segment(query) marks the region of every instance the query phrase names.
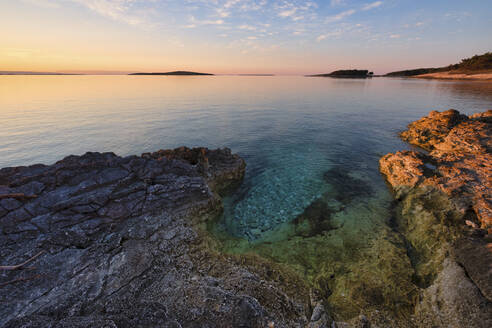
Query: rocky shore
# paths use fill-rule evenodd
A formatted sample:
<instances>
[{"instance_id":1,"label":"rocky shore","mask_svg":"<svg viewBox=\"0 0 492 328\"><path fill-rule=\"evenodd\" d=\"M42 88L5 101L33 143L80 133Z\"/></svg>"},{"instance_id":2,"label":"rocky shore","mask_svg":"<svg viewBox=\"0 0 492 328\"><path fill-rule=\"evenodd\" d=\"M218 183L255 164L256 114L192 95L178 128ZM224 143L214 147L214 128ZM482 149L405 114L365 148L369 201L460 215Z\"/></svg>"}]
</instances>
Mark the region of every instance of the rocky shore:
<instances>
[{"instance_id":1,"label":"rocky shore","mask_svg":"<svg viewBox=\"0 0 492 328\"><path fill-rule=\"evenodd\" d=\"M407 237L410 252L414 253L415 278L422 289L420 301L416 305L415 319L421 327L492 327L492 153L492 111L466 116L454 110L442 112L433 111L428 116L410 124L401 135L402 139L423 149L420 151L405 151L387 155L380 159L380 169L395 192L398 203L396 223L399 230Z\"/></svg>"},{"instance_id":2,"label":"rocky shore","mask_svg":"<svg viewBox=\"0 0 492 328\"><path fill-rule=\"evenodd\" d=\"M430 73L413 76L414 78L427 79L453 80L477 81L492 81L492 72L472 73L455 73L451 71L449 72L442 72Z\"/></svg>"},{"instance_id":3,"label":"rocky shore","mask_svg":"<svg viewBox=\"0 0 492 328\"><path fill-rule=\"evenodd\" d=\"M254 258L225 256L214 252L211 240L200 232L199 225L220 212L223 206L219 195L241 179L245 169L245 162L227 149L216 150L179 148L139 156L119 157L112 153L88 153L82 156L70 156L50 166L40 165L0 169L0 281L0 326L5 327L265 327L269 325L277 327L303 326L311 315L309 292L302 282L269 262Z\"/></svg>"},{"instance_id":4,"label":"rocky shore","mask_svg":"<svg viewBox=\"0 0 492 328\"><path fill-rule=\"evenodd\" d=\"M285 242L308 252L299 261L313 260L317 256L330 259L310 281L287 265L268 260L274 257L265 244L254 253L226 254L219 252L219 243L204 227L223 211L222 197L239 185L245 173L245 162L228 149L180 148L124 157L109 153L88 153L82 156L70 156L52 165L6 168L0 171L0 326L7 327L331 327L492 327L492 154L492 111L469 116L450 110L442 113L434 112L411 124L401 137L422 150L398 152L381 157L380 168L395 196L390 225L379 232L377 240L366 240L355 234L362 245L350 246L347 238L327 249L315 245L331 245L330 233L334 229L342 230L331 207L320 201L315 202L292 222L298 234ZM343 205L359 201L359 196L369 194L372 189L339 169L325 173L326 180L338 187L325 195ZM338 267L354 256L362 260ZM343 322L332 320L340 317L353 319ZM347 233L358 229L348 225ZM312 250L305 239L311 237Z\"/></svg>"}]
</instances>

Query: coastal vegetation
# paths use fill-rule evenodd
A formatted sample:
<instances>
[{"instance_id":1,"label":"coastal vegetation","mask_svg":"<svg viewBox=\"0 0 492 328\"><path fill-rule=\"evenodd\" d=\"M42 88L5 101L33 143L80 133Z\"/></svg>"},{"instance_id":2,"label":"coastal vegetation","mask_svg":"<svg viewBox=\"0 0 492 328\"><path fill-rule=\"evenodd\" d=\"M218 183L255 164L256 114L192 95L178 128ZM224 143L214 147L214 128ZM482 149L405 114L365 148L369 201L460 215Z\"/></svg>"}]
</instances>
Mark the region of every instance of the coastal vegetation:
<instances>
[{"instance_id":1,"label":"coastal vegetation","mask_svg":"<svg viewBox=\"0 0 492 328\"><path fill-rule=\"evenodd\" d=\"M385 75L385 76L390 77L399 77L416 76L426 74L448 72L452 74L471 74L488 73L492 72L492 52L488 52L482 55L476 55L472 57L468 58L462 59L460 63L448 65L449 66L434 68L422 68L398 71L392 72Z\"/></svg>"},{"instance_id":2,"label":"coastal vegetation","mask_svg":"<svg viewBox=\"0 0 492 328\"><path fill-rule=\"evenodd\" d=\"M373 72L369 72L369 70L364 70L352 69L350 70L340 70L334 71L330 73L311 75L307 75L310 77L325 77L344 78L365 78L373 76Z\"/></svg>"}]
</instances>

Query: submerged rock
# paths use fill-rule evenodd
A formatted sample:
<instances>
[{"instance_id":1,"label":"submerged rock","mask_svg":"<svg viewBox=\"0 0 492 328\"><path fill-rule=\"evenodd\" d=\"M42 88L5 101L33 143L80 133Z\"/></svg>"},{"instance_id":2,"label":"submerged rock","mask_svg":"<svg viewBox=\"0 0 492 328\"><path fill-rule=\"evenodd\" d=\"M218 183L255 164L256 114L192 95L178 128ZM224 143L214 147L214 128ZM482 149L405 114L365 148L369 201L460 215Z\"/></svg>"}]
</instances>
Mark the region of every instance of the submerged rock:
<instances>
[{"instance_id":1,"label":"submerged rock","mask_svg":"<svg viewBox=\"0 0 492 328\"><path fill-rule=\"evenodd\" d=\"M6 168L0 170L0 265L19 264L36 254L32 261L18 270L0 270L0 326L11 327L265 327L274 321L275 327L300 326L308 322L308 292L303 283L267 261L246 263L244 258L221 255L214 251L213 243L198 227L199 223L217 215L223 207L218 193L238 182L244 174L245 162L227 149L217 150L181 148L139 156L120 157L112 153L88 153L82 156L70 156L52 165Z\"/></svg>"},{"instance_id":2,"label":"submerged rock","mask_svg":"<svg viewBox=\"0 0 492 328\"><path fill-rule=\"evenodd\" d=\"M381 157L380 169L395 192L399 201L397 221L398 227L408 241L410 254L414 265L417 285L424 288L421 299L416 308L415 318L419 326L452 327L490 327L492 323L492 275L490 269L492 265L492 165L492 111L466 116L454 110L439 113L435 111L408 126L408 130L401 134L403 139L430 152L428 153L413 151L398 152Z\"/></svg>"},{"instance_id":3,"label":"submerged rock","mask_svg":"<svg viewBox=\"0 0 492 328\"><path fill-rule=\"evenodd\" d=\"M326 191L328 187L321 178L323 171L323 164L329 165L326 156L318 150L309 150L305 149L295 152L288 152L280 149L265 154L265 159L269 164L262 168L259 173L253 175L250 179L251 183L239 199L235 199L233 213L231 213L232 221L228 226L229 231L233 236L246 238L250 241L259 240L268 235L277 227L283 223L290 222L303 213L306 208Z\"/></svg>"}]
</instances>

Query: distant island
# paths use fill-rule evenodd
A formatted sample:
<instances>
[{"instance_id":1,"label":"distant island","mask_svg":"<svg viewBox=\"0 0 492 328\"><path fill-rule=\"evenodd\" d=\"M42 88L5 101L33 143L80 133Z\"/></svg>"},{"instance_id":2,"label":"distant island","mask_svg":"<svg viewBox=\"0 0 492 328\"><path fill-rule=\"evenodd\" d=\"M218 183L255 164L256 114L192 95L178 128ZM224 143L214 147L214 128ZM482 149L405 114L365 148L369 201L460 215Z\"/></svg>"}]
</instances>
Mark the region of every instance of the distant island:
<instances>
[{"instance_id":1,"label":"distant island","mask_svg":"<svg viewBox=\"0 0 492 328\"><path fill-rule=\"evenodd\" d=\"M334 71L330 73L313 75L308 75L308 77L325 77L344 78L366 78L371 77L373 76L373 72L369 72L368 70L361 70L354 69L350 70L340 70Z\"/></svg>"},{"instance_id":2,"label":"distant island","mask_svg":"<svg viewBox=\"0 0 492 328\"><path fill-rule=\"evenodd\" d=\"M171 72L158 72L144 73L146 72L138 73L131 73L127 75L161 75L190 76L190 75L197 76L195 75L204 76L211 76L215 74L205 73L203 73L187 71L175 71Z\"/></svg>"},{"instance_id":3,"label":"distant island","mask_svg":"<svg viewBox=\"0 0 492 328\"><path fill-rule=\"evenodd\" d=\"M384 76L391 77L410 77L434 79L456 79L479 80L492 80L492 52L488 52L482 55L476 55L470 58L463 59L460 63L436 68L422 68L399 71L389 73Z\"/></svg>"}]
</instances>

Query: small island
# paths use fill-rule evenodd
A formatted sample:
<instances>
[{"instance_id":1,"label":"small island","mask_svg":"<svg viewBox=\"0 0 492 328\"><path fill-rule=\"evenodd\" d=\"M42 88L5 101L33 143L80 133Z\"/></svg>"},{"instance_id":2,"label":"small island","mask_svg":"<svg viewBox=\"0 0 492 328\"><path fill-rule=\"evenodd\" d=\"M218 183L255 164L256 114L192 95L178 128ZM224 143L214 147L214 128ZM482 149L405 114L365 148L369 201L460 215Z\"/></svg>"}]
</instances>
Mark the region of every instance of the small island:
<instances>
[{"instance_id":1,"label":"small island","mask_svg":"<svg viewBox=\"0 0 492 328\"><path fill-rule=\"evenodd\" d=\"M131 75L163 75L168 76L166 75L177 76L212 76L215 74L207 73L203 73L187 71L175 71L171 72L148 72L132 73L128 74Z\"/></svg>"},{"instance_id":2,"label":"small island","mask_svg":"<svg viewBox=\"0 0 492 328\"><path fill-rule=\"evenodd\" d=\"M429 79L441 79L464 80L492 80L492 52L488 52L482 55L476 55L470 58L463 59L460 63L436 68L422 68L399 71L389 73L384 76L389 77L411 77Z\"/></svg>"},{"instance_id":3,"label":"small island","mask_svg":"<svg viewBox=\"0 0 492 328\"><path fill-rule=\"evenodd\" d=\"M324 77L343 78L366 78L371 77L373 76L373 72L369 72L368 70L364 70L352 69L350 70L340 70L334 71L330 73L321 74L313 75L308 75L308 77Z\"/></svg>"}]
</instances>

